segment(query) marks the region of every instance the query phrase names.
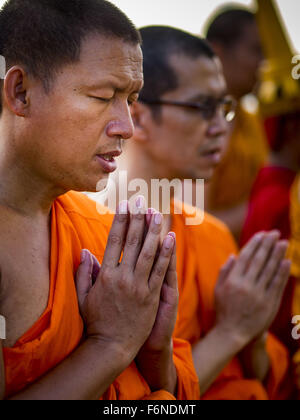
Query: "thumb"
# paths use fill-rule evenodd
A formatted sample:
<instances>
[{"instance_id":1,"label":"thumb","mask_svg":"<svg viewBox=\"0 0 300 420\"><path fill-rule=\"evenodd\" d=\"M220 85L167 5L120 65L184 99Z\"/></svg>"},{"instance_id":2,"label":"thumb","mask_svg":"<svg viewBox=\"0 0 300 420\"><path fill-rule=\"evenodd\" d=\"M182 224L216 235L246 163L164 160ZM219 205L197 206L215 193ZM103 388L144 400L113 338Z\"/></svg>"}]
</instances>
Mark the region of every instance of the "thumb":
<instances>
[{"instance_id":1,"label":"thumb","mask_svg":"<svg viewBox=\"0 0 300 420\"><path fill-rule=\"evenodd\" d=\"M93 263L92 254L87 250L81 250L81 262L77 271L75 280L78 300L80 312L81 312L86 298L92 286Z\"/></svg>"},{"instance_id":2,"label":"thumb","mask_svg":"<svg viewBox=\"0 0 300 420\"><path fill-rule=\"evenodd\" d=\"M235 264L236 260L236 256L233 255L232 254L226 263L222 268L220 272L218 281L218 285L223 285L226 280L229 274L233 268Z\"/></svg>"}]
</instances>

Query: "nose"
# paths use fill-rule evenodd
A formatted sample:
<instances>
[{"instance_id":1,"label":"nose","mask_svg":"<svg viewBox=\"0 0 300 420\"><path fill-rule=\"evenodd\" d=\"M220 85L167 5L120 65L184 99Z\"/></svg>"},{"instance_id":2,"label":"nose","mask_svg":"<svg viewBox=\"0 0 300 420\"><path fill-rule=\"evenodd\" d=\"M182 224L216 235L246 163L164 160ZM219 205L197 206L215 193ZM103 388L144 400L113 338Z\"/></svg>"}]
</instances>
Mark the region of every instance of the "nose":
<instances>
[{"instance_id":1,"label":"nose","mask_svg":"<svg viewBox=\"0 0 300 420\"><path fill-rule=\"evenodd\" d=\"M227 122L225 117L222 111L220 110L221 111L217 112L213 119L210 120L208 127L208 135L211 137L218 137L223 136L227 134L229 130L229 123Z\"/></svg>"},{"instance_id":2,"label":"nose","mask_svg":"<svg viewBox=\"0 0 300 420\"><path fill-rule=\"evenodd\" d=\"M129 139L133 136L134 130L134 126L128 104L127 104L117 111L117 116L110 121L107 126L106 133L110 137L116 138L117 137L125 140Z\"/></svg>"}]
</instances>

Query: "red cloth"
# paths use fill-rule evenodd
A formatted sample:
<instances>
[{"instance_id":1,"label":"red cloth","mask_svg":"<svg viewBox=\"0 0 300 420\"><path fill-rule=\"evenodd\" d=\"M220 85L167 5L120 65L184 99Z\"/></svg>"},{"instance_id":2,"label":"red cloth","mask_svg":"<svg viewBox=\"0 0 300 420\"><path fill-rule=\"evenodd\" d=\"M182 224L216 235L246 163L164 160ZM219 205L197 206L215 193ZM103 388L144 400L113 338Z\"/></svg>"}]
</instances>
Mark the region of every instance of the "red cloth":
<instances>
[{"instance_id":1,"label":"red cloth","mask_svg":"<svg viewBox=\"0 0 300 420\"><path fill-rule=\"evenodd\" d=\"M280 230L283 239L289 239L291 233L290 220L290 191L296 176L296 172L284 168L276 167L264 167L259 173L252 190L249 203L248 213L242 234L241 245L245 245L252 237L256 233L260 231L269 231L275 229Z\"/></svg>"},{"instance_id":2,"label":"red cloth","mask_svg":"<svg viewBox=\"0 0 300 420\"><path fill-rule=\"evenodd\" d=\"M291 189L297 175L294 171L284 168L270 166L261 169L254 185L250 198L248 213L242 234L241 245L244 246L252 237L256 233L260 231L270 231L276 229L280 231L282 239L290 239L291 234L290 211L290 199ZM292 354L295 350L295 342L291 337L291 324L293 299L295 288L295 279L291 278L285 292L280 310L271 330L289 349Z\"/></svg>"}]
</instances>

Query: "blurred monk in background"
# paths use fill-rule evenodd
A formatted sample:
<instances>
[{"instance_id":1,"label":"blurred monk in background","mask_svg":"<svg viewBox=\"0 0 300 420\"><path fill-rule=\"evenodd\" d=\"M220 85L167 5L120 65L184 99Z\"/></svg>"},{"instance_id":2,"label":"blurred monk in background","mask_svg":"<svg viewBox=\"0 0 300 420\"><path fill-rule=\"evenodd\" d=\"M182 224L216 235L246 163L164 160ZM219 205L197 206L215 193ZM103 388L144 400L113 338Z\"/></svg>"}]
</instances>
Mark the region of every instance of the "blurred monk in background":
<instances>
[{"instance_id":1,"label":"blurred monk in background","mask_svg":"<svg viewBox=\"0 0 300 420\"><path fill-rule=\"evenodd\" d=\"M100 398L112 400L151 400L198 399L199 387L188 342L172 339L177 313L178 295L177 286L175 238L173 233L164 236L161 246L162 215L157 212L146 219L141 199L136 201L134 212L130 216L127 203L121 203L109 236L112 220L98 214L95 203L77 191L96 191L96 185L116 169L115 157L121 154L121 140L132 137L133 125L128 105L136 100L143 84L141 40L136 28L120 10L105 0L9 0L0 12L0 53L7 61L7 74L1 86L0 221L1 230L0 253L0 313L7 321L6 337L0 339L0 398L40 400L95 400Z\"/></svg>"},{"instance_id":2,"label":"blurred monk in background","mask_svg":"<svg viewBox=\"0 0 300 420\"><path fill-rule=\"evenodd\" d=\"M165 212L163 233L172 230L176 235L177 241L179 296L179 314L174 334L189 341L193 347L193 353L202 399L225 400L259 400L282 398L281 389L289 364L288 352L282 344L268 332L279 307L283 290L289 275L290 263L284 259L287 247L286 241L278 241L280 233L259 234L245 247L239 256L235 242L227 227L220 221L202 211L186 206L182 209L182 203L174 198L169 213ZM148 185L147 206L151 201L151 181L156 178L171 181L175 179L210 180L221 157L221 151L228 132L227 118L233 113L233 102L227 94L227 89L220 62L208 44L199 38L177 29L166 27L147 27L142 29L145 83L138 102L132 105L131 110L135 127L134 140L126 145L120 168L127 170L128 181L144 180ZM193 226L187 226L187 220L192 214L199 222Z\"/></svg>"},{"instance_id":3,"label":"blurred monk in background","mask_svg":"<svg viewBox=\"0 0 300 420\"><path fill-rule=\"evenodd\" d=\"M262 43L266 60L261 69L260 76L261 80L258 91L258 98L260 102L260 112L265 122L266 131L271 150L267 163L260 171L255 182L251 193L248 211L241 238L241 245L245 244L256 232L278 229L282 239L290 239L292 231L291 216L291 205L292 187L300 168L300 86L299 81L293 78L293 69L292 58L295 54L275 1L271 0L257 0L258 6L257 19L261 35ZM293 338L291 333L296 281L293 277L289 280L284 296L281 308L273 326L272 330L288 347L292 355L298 349L298 343ZM297 231L297 221L293 220L294 231Z\"/></svg>"},{"instance_id":4,"label":"blurred monk in background","mask_svg":"<svg viewBox=\"0 0 300 420\"><path fill-rule=\"evenodd\" d=\"M235 119L231 125L228 144L225 148L223 158L207 188L207 210L225 222L229 227L238 241L246 214L248 199L258 172L267 159L268 148L261 121L255 108L250 111L243 101L244 97L252 92L258 80L258 71L263 57L259 33L254 13L250 10L224 6L216 12L210 20L205 31L207 39L221 60L229 93L238 101L238 106Z\"/></svg>"}]
</instances>

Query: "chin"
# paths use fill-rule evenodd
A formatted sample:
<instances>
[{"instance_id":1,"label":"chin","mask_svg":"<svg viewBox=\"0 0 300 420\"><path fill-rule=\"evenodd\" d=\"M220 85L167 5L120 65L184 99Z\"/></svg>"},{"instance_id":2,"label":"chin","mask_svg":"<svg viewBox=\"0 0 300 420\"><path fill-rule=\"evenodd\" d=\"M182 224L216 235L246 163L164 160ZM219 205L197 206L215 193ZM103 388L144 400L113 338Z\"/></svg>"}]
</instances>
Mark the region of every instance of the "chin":
<instances>
[{"instance_id":1,"label":"chin","mask_svg":"<svg viewBox=\"0 0 300 420\"><path fill-rule=\"evenodd\" d=\"M192 178L194 180L204 180L205 182L209 181L213 177L214 171L213 169L209 169L199 173L195 171Z\"/></svg>"},{"instance_id":2,"label":"chin","mask_svg":"<svg viewBox=\"0 0 300 420\"><path fill-rule=\"evenodd\" d=\"M72 187L71 190L79 192L97 193L98 192L102 191L107 187L108 183L108 176L91 180L83 180Z\"/></svg>"}]
</instances>

